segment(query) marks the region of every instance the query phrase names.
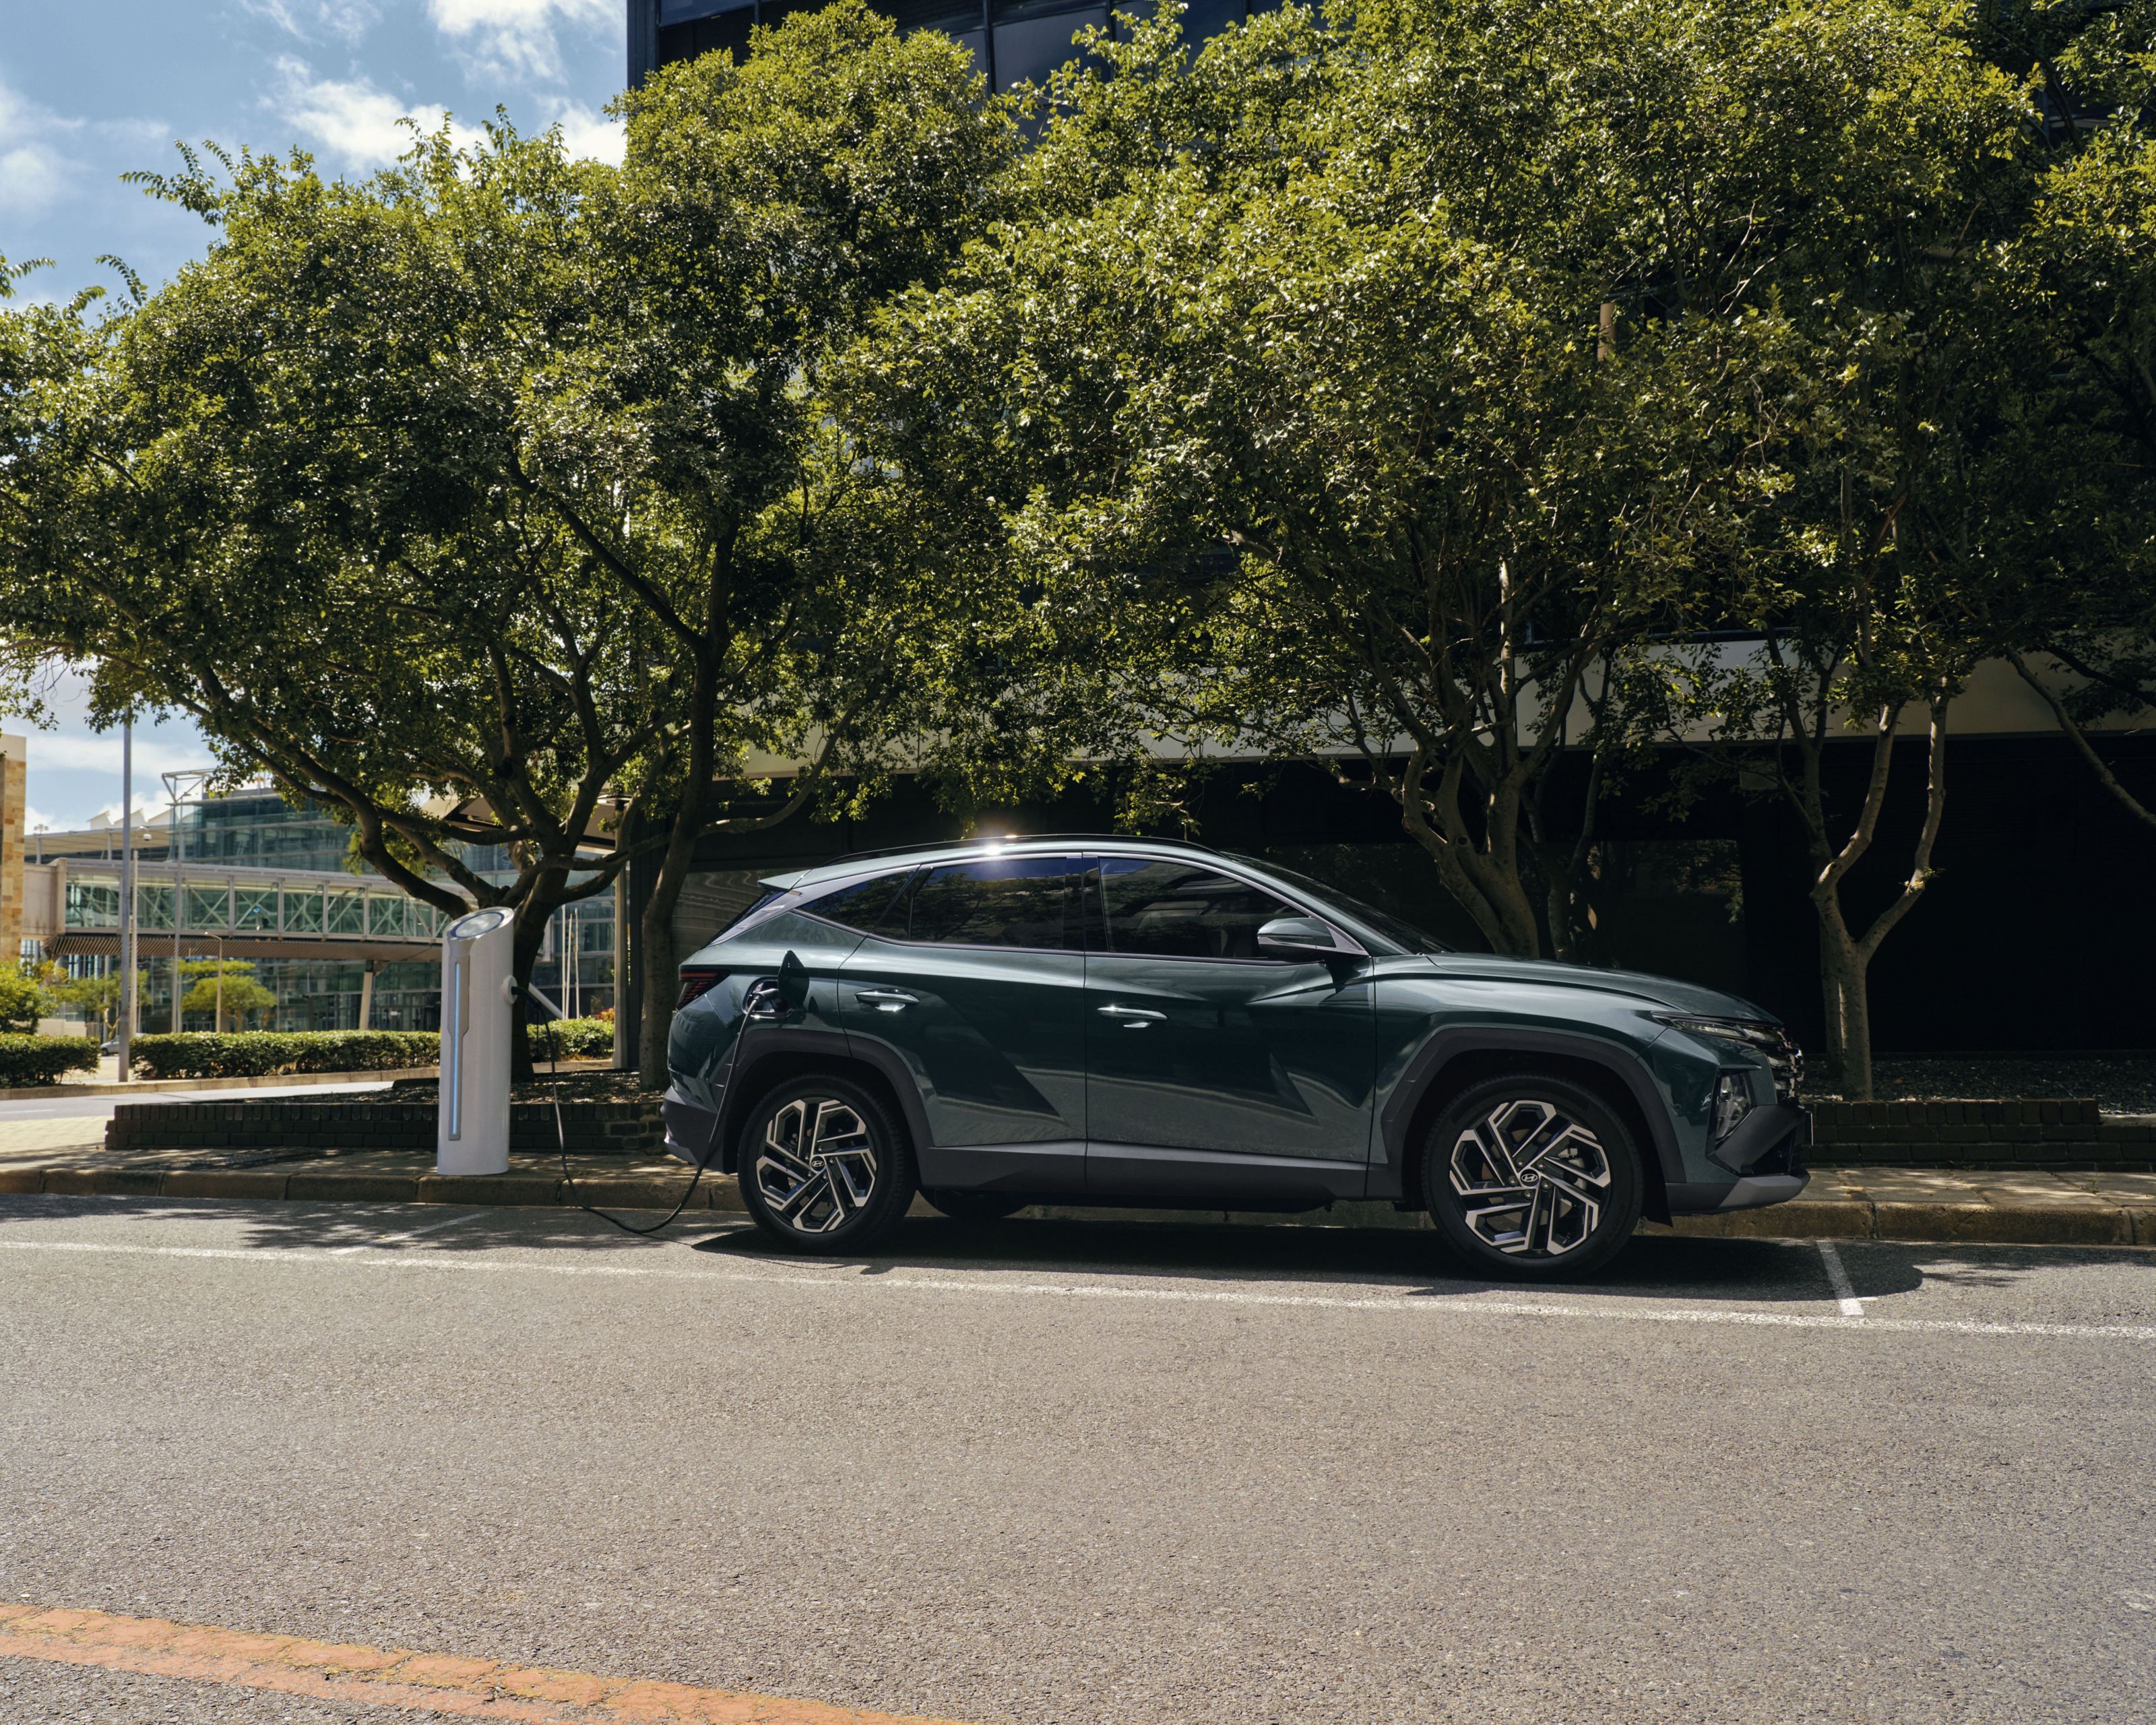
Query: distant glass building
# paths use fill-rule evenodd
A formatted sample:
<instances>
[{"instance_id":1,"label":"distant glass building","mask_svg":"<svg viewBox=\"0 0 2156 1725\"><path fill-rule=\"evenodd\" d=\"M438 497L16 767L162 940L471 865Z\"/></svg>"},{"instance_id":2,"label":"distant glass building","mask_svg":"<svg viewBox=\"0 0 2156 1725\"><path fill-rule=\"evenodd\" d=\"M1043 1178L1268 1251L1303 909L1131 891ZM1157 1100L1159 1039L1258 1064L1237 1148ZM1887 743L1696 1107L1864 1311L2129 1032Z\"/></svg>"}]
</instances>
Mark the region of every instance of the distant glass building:
<instances>
[{"instance_id":1,"label":"distant glass building","mask_svg":"<svg viewBox=\"0 0 2156 1725\"><path fill-rule=\"evenodd\" d=\"M1150 13L1151 3L1106 4L1075 0L976 0L970 4L946 0L903 0L878 8L904 29L937 28L969 47L991 90L1001 92L1024 81L1045 82L1050 74L1073 57L1072 36L1086 26L1108 27L1113 10L1140 17ZM628 0L628 80L634 86L659 66L721 49L745 56L752 26L774 23L795 11L818 10L827 0ZM1270 9L1276 0L1192 0L1183 16L1183 29L1190 39L1203 39L1255 13Z\"/></svg>"},{"instance_id":2,"label":"distant glass building","mask_svg":"<svg viewBox=\"0 0 2156 1725\"><path fill-rule=\"evenodd\" d=\"M262 1029L439 1029L441 913L362 869L352 854L350 829L321 810L290 805L272 790L244 789L190 803L157 813L137 837L136 908L142 1030L170 1029L175 960L230 959L247 962L278 1001ZM100 826L79 833L39 834L34 872L54 925L38 941L42 953L77 976L108 974L117 964L121 885L116 829ZM576 1016L611 1007L613 995L613 898L604 894L556 913L532 978L536 987ZM472 847L464 859L483 877L506 880L515 872L500 847ZM211 1014L188 1013L185 1029L213 1029Z\"/></svg>"}]
</instances>

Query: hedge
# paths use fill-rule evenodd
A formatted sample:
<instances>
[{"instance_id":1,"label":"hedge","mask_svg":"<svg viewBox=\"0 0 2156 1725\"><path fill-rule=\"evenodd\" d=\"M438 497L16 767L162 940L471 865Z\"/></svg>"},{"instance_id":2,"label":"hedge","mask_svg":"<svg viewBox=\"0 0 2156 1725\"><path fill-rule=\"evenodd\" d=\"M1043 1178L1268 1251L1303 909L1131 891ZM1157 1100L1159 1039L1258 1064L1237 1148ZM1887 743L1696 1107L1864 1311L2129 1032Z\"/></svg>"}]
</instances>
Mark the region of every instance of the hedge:
<instances>
[{"instance_id":1,"label":"hedge","mask_svg":"<svg viewBox=\"0 0 2156 1725\"><path fill-rule=\"evenodd\" d=\"M439 1061L440 1041L439 1032L355 1031L188 1033L139 1035L131 1044L136 1072L153 1079L266 1076L274 1074L362 1071L433 1066ZM536 1060L609 1056L613 1046L613 1028L609 1021L587 1019L557 1021L531 1027L526 1033ZM63 1039L16 1039L53 1043Z\"/></svg>"},{"instance_id":2,"label":"hedge","mask_svg":"<svg viewBox=\"0 0 2156 1725\"><path fill-rule=\"evenodd\" d=\"M0 1033L0 1089L48 1086L57 1082L63 1073L76 1070L95 1071L99 1062L100 1046L93 1038L47 1036Z\"/></svg>"},{"instance_id":3,"label":"hedge","mask_svg":"<svg viewBox=\"0 0 2156 1725\"><path fill-rule=\"evenodd\" d=\"M361 1071L432 1066L439 1060L440 1040L439 1032L354 1031L185 1033L136 1036L131 1043L134 1068L142 1076L156 1079L264 1076L271 1074Z\"/></svg>"},{"instance_id":4,"label":"hedge","mask_svg":"<svg viewBox=\"0 0 2156 1725\"><path fill-rule=\"evenodd\" d=\"M555 1020L527 1028L527 1038L535 1060L542 1061L552 1059L602 1058L613 1055L614 1029L611 1018L593 1018Z\"/></svg>"}]
</instances>

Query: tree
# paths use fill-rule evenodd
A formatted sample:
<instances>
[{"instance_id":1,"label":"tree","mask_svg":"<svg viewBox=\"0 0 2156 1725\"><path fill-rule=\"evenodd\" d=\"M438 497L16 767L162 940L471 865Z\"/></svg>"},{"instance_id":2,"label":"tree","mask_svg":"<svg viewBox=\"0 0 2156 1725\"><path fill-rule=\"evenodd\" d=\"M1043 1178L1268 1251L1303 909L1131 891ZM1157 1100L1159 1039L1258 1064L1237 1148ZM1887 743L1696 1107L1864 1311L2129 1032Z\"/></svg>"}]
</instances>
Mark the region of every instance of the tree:
<instances>
[{"instance_id":1,"label":"tree","mask_svg":"<svg viewBox=\"0 0 2156 1725\"><path fill-rule=\"evenodd\" d=\"M1665 6L1512 0L1431 6L1362 6L1331 28L1291 7L1190 51L1165 17L1054 82L1044 139L1025 167L1024 219L1001 225L942 293L907 302L852 398L864 439L927 485L941 472L986 500L1015 565L1040 578L1082 642L1113 612L1123 656L1104 681L1133 749L1155 737L1366 769L1496 950L1533 954L1545 944L1527 849L1537 790L1557 753L1599 727L1597 692L1630 685L1650 639L1681 619L1697 588L1720 577L1788 482L1772 443L1783 410L1760 392L1791 357L1795 313L1828 271L1839 292L1853 225L1911 194L2004 110L2009 81L1969 63L1928 13L1887 3Z\"/></svg>"},{"instance_id":2,"label":"tree","mask_svg":"<svg viewBox=\"0 0 2156 1725\"><path fill-rule=\"evenodd\" d=\"M322 182L306 159L239 158L219 179L197 162L153 186L219 229L209 257L120 316L93 320L87 304L17 321L10 346L35 360L7 402L14 459L0 485L0 557L23 575L0 598L0 629L21 667L53 652L92 666L100 718L138 704L182 706L239 771L259 770L351 819L361 855L417 897L518 907L517 976L526 978L552 908L607 887L634 853L659 856L658 884L639 932L652 969L670 966L670 914L706 834L767 827L829 797L858 799L969 701L933 672L972 668L942 647L958 594L938 588L909 533L920 516L836 445L814 394L820 353L900 288L932 277L989 212L988 187L1015 137L957 47L933 34L907 38L851 3L762 33L745 67L721 54L666 71L625 103L630 150L623 170L566 161L556 136L523 140L500 125L476 150L421 136L400 166L360 186ZM645 1077L662 1079L670 991L649 988L642 1025ZM497 885L463 855L467 842L506 844L514 878Z\"/></svg>"},{"instance_id":3,"label":"tree","mask_svg":"<svg viewBox=\"0 0 2156 1725\"><path fill-rule=\"evenodd\" d=\"M2088 734L2093 723L2116 715L2137 719L2156 709L2156 143L2143 123L2123 116L2093 133L2063 132L2039 175L2030 219L2004 250L2002 272L2026 336L2015 372L2015 447L1997 477L2016 505L2016 577L1990 596L1990 623L1999 645L2102 784L2140 822L2156 829L2156 803L2123 783Z\"/></svg>"},{"instance_id":4,"label":"tree","mask_svg":"<svg viewBox=\"0 0 2156 1725\"><path fill-rule=\"evenodd\" d=\"M228 1017L242 1029L249 1015L261 1017L274 1010L278 1004L275 993L256 980L254 965L242 960L182 960L179 968L183 977L193 978L182 996L182 1014L211 1016L217 1031L223 1030Z\"/></svg>"},{"instance_id":5,"label":"tree","mask_svg":"<svg viewBox=\"0 0 2156 1725\"><path fill-rule=\"evenodd\" d=\"M50 1004L35 980L18 964L0 966L0 1034L35 1034L40 1018L45 1014Z\"/></svg>"}]
</instances>

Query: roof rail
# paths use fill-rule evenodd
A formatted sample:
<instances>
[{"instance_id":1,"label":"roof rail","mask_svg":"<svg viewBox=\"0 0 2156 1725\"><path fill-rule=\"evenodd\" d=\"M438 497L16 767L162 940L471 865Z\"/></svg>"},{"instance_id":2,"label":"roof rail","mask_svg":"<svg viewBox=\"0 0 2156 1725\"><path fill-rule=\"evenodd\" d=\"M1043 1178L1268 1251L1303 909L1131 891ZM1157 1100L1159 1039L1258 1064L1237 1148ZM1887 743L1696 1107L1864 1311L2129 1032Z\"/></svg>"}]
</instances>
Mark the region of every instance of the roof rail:
<instances>
[{"instance_id":1,"label":"roof rail","mask_svg":"<svg viewBox=\"0 0 2156 1725\"><path fill-rule=\"evenodd\" d=\"M924 851L987 845L1045 842L1095 844L1104 842L1134 842L1173 847L1208 855L1221 855L1213 848L1183 839L1111 832L980 834L970 838L928 841L849 851L830 860L834 862L854 861Z\"/></svg>"}]
</instances>

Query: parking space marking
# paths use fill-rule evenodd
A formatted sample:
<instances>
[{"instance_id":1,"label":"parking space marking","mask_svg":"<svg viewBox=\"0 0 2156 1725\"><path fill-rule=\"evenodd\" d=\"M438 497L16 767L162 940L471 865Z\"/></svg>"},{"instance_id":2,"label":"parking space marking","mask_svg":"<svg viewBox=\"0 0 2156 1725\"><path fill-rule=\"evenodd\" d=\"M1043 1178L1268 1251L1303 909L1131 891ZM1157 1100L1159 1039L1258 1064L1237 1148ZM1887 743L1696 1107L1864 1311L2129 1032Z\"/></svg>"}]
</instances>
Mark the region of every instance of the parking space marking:
<instances>
[{"instance_id":1,"label":"parking space marking","mask_svg":"<svg viewBox=\"0 0 2156 1725\"><path fill-rule=\"evenodd\" d=\"M2099 1324L1812 1315L1716 1307L1588 1307L1539 1301L1437 1296L1422 1284L1404 1284L1389 1297L997 1280L988 1274L968 1280L906 1274L902 1266L772 1271L539 1262L416 1254L357 1255L348 1250L157 1246L124 1243L0 1240L0 1250L162 1258L427 1273L660 1279L694 1284L829 1288L872 1293L935 1293L986 1296L1413 1313L1450 1317L1507 1317L1685 1325L1713 1325L1880 1334L1935 1334L2156 1342L2156 1324Z\"/></svg>"},{"instance_id":2,"label":"parking space marking","mask_svg":"<svg viewBox=\"0 0 2156 1725\"><path fill-rule=\"evenodd\" d=\"M463 1224L492 1213L491 1209L482 1209L434 1223L425 1227L384 1236L377 1240L330 1249L335 1254L344 1255L410 1241Z\"/></svg>"},{"instance_id":3,"label":"parking space marking","mask_svg":"<svg viewBox=\"0 0 2156 1725\"><path fill-rule=\"evenodd\" d=\"M1862 1301L1856 1294L1853 1286L1835 1245L1830 1240L1822 1239L1816 1242L1831 1287L1839 1301L1840 1309L1844 1316L1861 1319L1866 1316Z\"/></svg>"},{"instance_id":4,"label":"parking space marking","mask_svg":"<svg viewBox=\"0 0 2156 1725\"><path fill-rule=\"evenodd\" d=\"M217 1686L267 1691L346 1704L530 1725L936 1725L936 1722L773 1696L548 1668L521 1667L488 1659L343 1644L26 1604L0 1604L0 1656L182 1678Z\"/></svg>"}]
</instances>

